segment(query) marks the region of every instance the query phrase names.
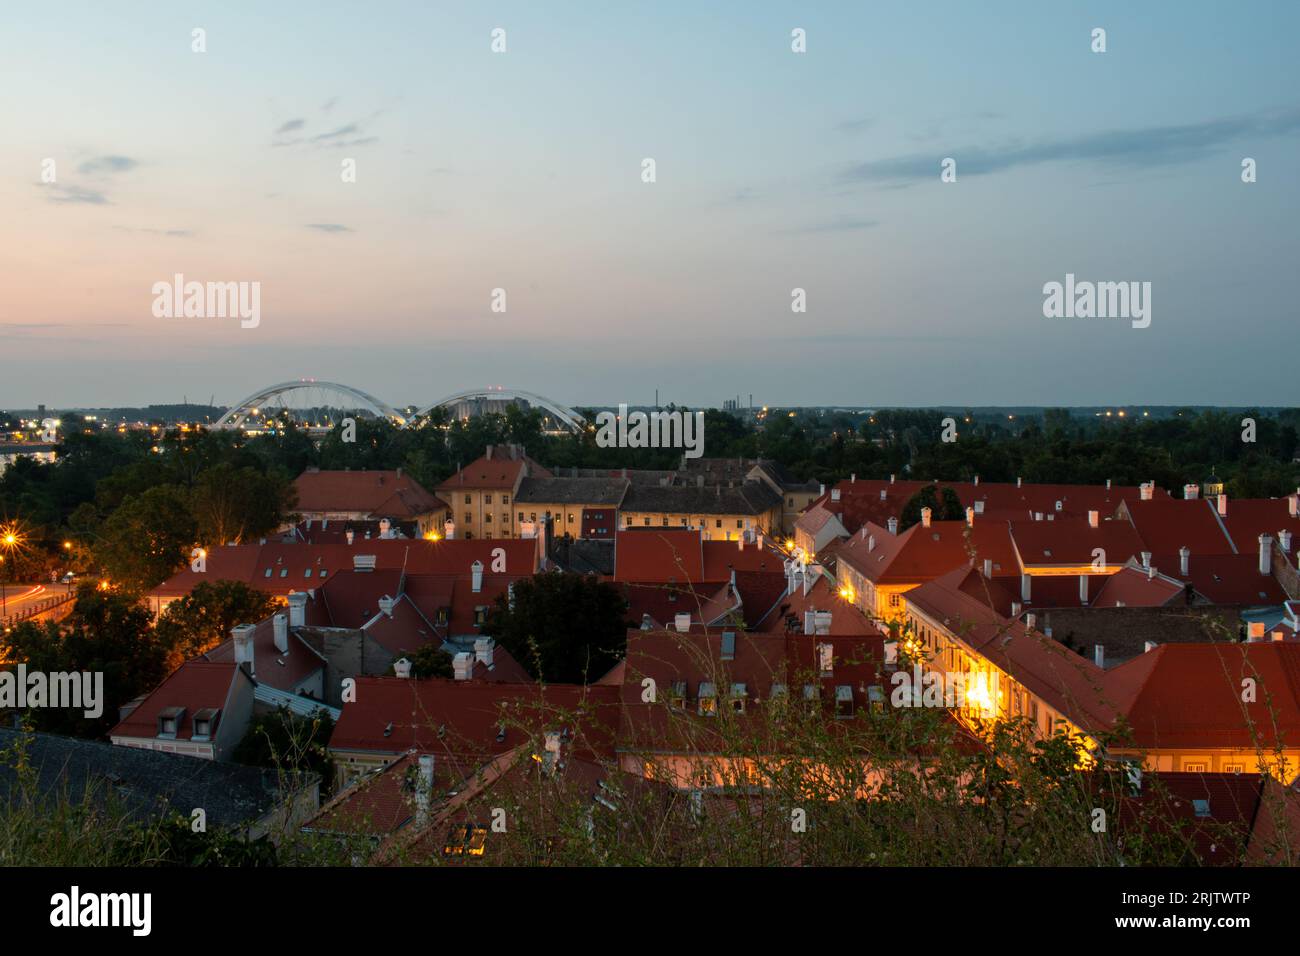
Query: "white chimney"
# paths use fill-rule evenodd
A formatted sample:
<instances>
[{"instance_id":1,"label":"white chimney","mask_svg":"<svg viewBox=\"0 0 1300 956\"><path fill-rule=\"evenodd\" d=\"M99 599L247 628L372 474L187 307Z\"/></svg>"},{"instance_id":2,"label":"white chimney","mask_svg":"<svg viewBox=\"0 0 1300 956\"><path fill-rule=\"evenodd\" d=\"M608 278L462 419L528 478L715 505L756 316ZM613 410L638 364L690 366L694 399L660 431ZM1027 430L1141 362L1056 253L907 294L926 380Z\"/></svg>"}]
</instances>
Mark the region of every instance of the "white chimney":
<instances>
[{"instance_id":1,"label":"white chimney","mask_svg":"<svg viewBox=\"0 0 1300 956\"><path fill-rule=\"evenodd\" d=\"M493 668L494 656L494 640L489 637L480 637L475 639L474 644L474 651L476 660L482 663L489 669Z\"/></svg>"},{"instance_id":2,"label":"white chimney","mask_svg":"<svg viewBox=\"0 0 1300 956\"><path fill-rule=\"evenodd\" d=\"M824 483L819 483L819 496L825 496L825 487Z\"/></svg>"},{"instance_id":3,"label":"white chimney","mask_svg":"<svg viewBox=\"0 0 1300 956\"><path fill-rule=\"evenodd\" d=\"M1288 509L1291 517L1295 517L1300 516L1300 493L1288 495Z\"/></svg>"},{"instance_id":4,"label":"white chimney","mask_svg":"<svg viewBox=\"0 0 1300 956\"><path fill-rule=\"evenodd\" d=\"M1150 652L1154 650L1158 645L1156 641L1147 640L1144 644L1144 653Z\"/></svg>"},{"instance_id":5,"label":"white chimney","mask_svg":"<svg viewBox=\"0 0 1300 956\"><path fill-rule=\"evenodd\" d=\"M1025 623L1027 630L1034 630L1037 625L1037 618L1035 613L1031 612L1025 616Z\"/></svg>"},{"instance_id":6,"label":"white chimney","mask_svg":"<svg viewBox=\"0 0 1300 956\"><path fill-rule=\"evenodd\" d=\"M1226 493L1221 493L1218 497L1218 514L1221 516L1227 516L1228 501L1228 497Z\"/></svg>"},{"instance_id":7,"label":"white chimney","mask_svg":"<svg viewBox=\"0 0 1300 956\"><path fill-rule=\"evenodd\" d=\"M1259 642L1264 640L1265 626L1263 622L1251 622L1248 626L1248 642Z\"/></svg>"},{"instance_id":8,"label":"white chimney","mask_svg":"<svg viewBox=\"0 0 1300 956\"><path fill-rule=\"evenodd\" d=\"M1094 662L1097 667L1103 669L1105 668L1105 649L1103 644L1094 644Z\"/></svg>"},{"instance_id":9,"label":"white chimney","mask_svg":"<svg viewBox=\"0 0 1300 956\"><path fill-rule=\"evenodd\" d=\"M477 560L471 565L472 593L480 593L482 589L484 567L481 561Z\"/></svg>"},{"instance_id":10,"label":"white chimney","mask_svg":"<svg viewBox=\"0 0 1300 956\"><path fill-rule=\"evenodd\" d=\"M839 488L833 488L831 492L831 501L836 502L840 501L841 495Z\"/></svg>"},{"instance_id":11,"label":"white chimney","mask_svg":"<svg viewBox=\"0 0 1300 956\"><path fill-rule=\"evenodd\" d=\"M887 501L887 490L882 488L880 491L880 501Z\"/></svg>"},{"instance_id":12,"label":"white chimney","mask_svg":"<svg viewBox=\"0 0 1300 956\"><path fill-rule=\"evenodd\" d=\"M738 546L738 550L743 552L745 548L745 537L744 532L738 536L737 542Z\"/></svg>"},{"instance_id":13,"label":"white chimney","mask_svg":"<svg viewBox=\"0 0 1300 956\"><path fill-rule=\"evenodd\" d=\"M453 657L453 663L454 679L460 681L471 679L474 665L474 656L468 652L458 652Z\"/></svg>"},{"instance_id":14,"label":"white chimney","mask_svg":"<svg viewBox=\"0 0 1300 956\"><path fill-rule=\"evenodd\" d=\"M1084 574L1079 574L1079 596L1080 604L1086 606L1089 601L1089 584L1088 575Z\"/></svg>"},{"instance_id":15,"label":"white chimney","mask_svg":"<svg viewBox=\"0 0 1300 956\"><path fill-rule=\"evenodd\" d=\"M1197 499L1199 496L1199 485L1190 483L1184 485L1184 500L1190 500Z\"/></svg>"},{"instance_id":16,"label":"white chimney","mask_svg":"<svg viewBox=\"0 0 1300 956\"><path fill-rule=\"evenodd\" d=\"M976 474L973 479L973 484L976 486L980 485L979 484L979 476L980 475Z\"/></svg>"},{"instance_id":17,"label":"white chimney","mask_svg":"<svg viewBox=\"0 0 1300 956\"><path fill-rule=\"evenodd\" d=\"M288 650L288 619L285 614L281 613L273 616L273 631L274 643L277 650L281 655L287 654Z\"/></svg>"},{"instance_id":18,"label":"white chimney","mask_svg":"<svg viewBox=\"0 0 1300 956\"><path fill-rule=\"evenodd\" d=\"M891 485L895 483L895 478L897 477L893 474L891 474L890 477L889 481ZM1300 489L1297 490L1300 491Z\"/></svg>"},{"instance_id":19,"label":"white chimney","mask_svg":"<svg viewBox=\"0 0 1300 956\"><path fill-rule=\"evenodd\" d=\"M983 564L983 574L986 579L991 579L993 570L993 560L985 558Z\"/></svg>"},{"instance_id":20,"label":"white chimney","mask_svg":"<svg viewBox=\"0 0 1300 956\"><path fill-rule=\"evenodd\" d=\"M931 527L932 508L926 507L921 509L921 514L922 526L927 528Z\"/></svg>"},{"instance_id":21,"label":"white chimney","mask_svg":"<svg viewBox=\"0 0 1300 956\"><path fill-rule=\"evenodd\" d=\"M247 664L249 673L253 675L254 667L253 634L256 626L248 623L235 626L232 630L232 634L234 649L234 658L236 665Z\"/></svg>"},{"instance_id":22,"label":"white chimney","mask_svg":"<svg viewBox=\"0 0 1300 956\"><path fill-rule=\"evenodd\" d=\"M816 630L815 623L815 612L807 609L804 613L803 632L806 635L814 635Z\"/></svg>"},{"instance_id":23,"label":"white chimney","mask_svg":"<svg viewBox=\"0 0 1300 956\"><path fill-rule=\"evenodd\" d=\"M1179 549L1180 571L1180 576L1185 577L1189 576L1189 569L1190 549L1185 546Z\"/></svg>"},{"instance_id":24,"label":"white chimney","mask_svg":"<svg viewBox=\"0 0 1300 956\"><path fill-rule=\"evenodd\" d=\"M1139 485L1140 495L1140 500L1153 500L1154 482L1145 482Z\"/></svg>"},{"instance_id":25,"label":"white chimney","mask_svg":"<svg viewBox=\"0 0 1300 956\"><path fill-rule=\"evenodd\" d=\"M305 592L291 592L287 597L289 612L289 618L288 623L291 628L305 627L305 612L308 596Z\"/></svg>"},{"instance_id":26,"label":"white chimney","mask_svg":"<svg viewBox=\"0 0 1300 956\"><path fill-rule=\"evenodd\" d=\"M405 679L411 677L411 672L412 662L408 659L404 657L395 661L393 665L396 677Z\"/></svg>"},{"instance_id":27,"label":"white chimney","mask_svg":"<svg viewBox=\"0 0 1300 956\"><path fill-rule=\"evenodd\" d=\"M891 535L897 535L898 529L898 519L895 517L890 517L887 522L888 530Z\"/></svg>"},{"instance_id":28,"label":"white chimney","mask_svg":"<svg viewBox=\"0 0 1300 956\"><path fill-rule=\"evenodd\" d=\"M1112 486L1112 482L1111 479L1107 479L1105 483L1106 490L1111 490Z\"/></svg>"},{"instance_id":29,"label":"white chimney","mask_svg":"<svg viewBox=\"0 0 1300 956\"><path fill-rule=\"evenodd\" d=\"M1012 601L1010 608L1011 616L1014 619L1019 617L1023 610L1021 602L1017 601Z\"/></svg>"},{"instance_id":30,"label":"white chimney","mask_svg":"<svg viewBox=\"0 0 1300 956\"><path fill-rule=\"evenodd\" d=\"M1024 603L1028 603L1031 599L1032 578L1030 574L1025 573L1021 575L1021 598Z\"/></svg>"},{"instance_id":31,"label":"white chimney","mask_svg":"<svg viewBox=\"0 0 1300 956\"><path fill-rule=\"evenodd\" d=\"M1148 551L1144 551L1140 553L1141 561L1143 568L1150 569L1151 563L1152 553Z\"/></svg>"},{"instance_id":32,"label":"white chimney","mask_svg":"<svg viewBox=\"0 0 1300 956\"><path fill-rule=\"evenodd\" d=\"M1099 528L1099 524L1100 520L1099 511L1093 510L1088 511L1088 518L1089 526L1094 529Z\"/></svg>"},{"instance_id":33,"label":"white chimney","mask_svg":"<svg viewBox=\"0 0 1300 956\"><path fill-rule=\"evenodd\" d=\"M378 603L379 612L391 619L395 603L395 599L387 594L379 598Z\"/></svg>"},{"instance_id":34,"label":"white chimney","mask_svg":"<svg viewBox=\"0 0 1300 956\"><path fill-rule=\"evenodd\" d=\"M1259 571L1261 575L1269 575L1271 572L1271 555L1272 537L1266 534L1262 534L1258 536L1259 546Z\"/></svg>"},{"instance_id":35,"label":"white chimney","mask_svg":"<svg viewBox=\"0 0 1300 956\"><path fill-rule=\"evenodd\" d=\"M687 633L690 631L691 621L689 612L677 612L674 617L674 626L676 631L680 633Z\"/></svg>"},{"instance_id":36,"label":"white chimney","mask_svg":"<svg viewBox=\"0 0 1300 956\"><path fill-rule=\"evenodd\" d=\"M972 507L967 507L966 512L966 518L968 526L973 527L975 522L975 509Z\"/></svg>"},{"instance_id":37,"label":"white chimney","mask_svg":"<svg viewBox=\"0 0 1300 956\"><path fill-rule=\"evenodd\" d=\"M352 545L354 541L355 533L353 529L347 529L345 532L345 536L346 544L350 546Z\"/></svg>"},{"instance_id":38,"label":"white chimney","mask_svg":"<svg viewBox=\"0 0 1300 956\"><path fill-rule=\"evenodd\" d=\"M1280 547L1284 554L1290 554L1291 548L1292 531L1283 529L1278 532L1278 539Z\"/></svg>"},{"instance_id":39,"label":"white chimney","mask_svg":"<svg viewBox=\"0 0 1300 956\"><path fill-rule=\"evenodd\" d=\"M1021 488L1023 481L1022 477L1018 476L1016 482L1017 488Z\"/></svg>"},{"instance_id":40,"label":"white chimney","mask_svg":"<svg viewBox=\"0 0 1300 956\"><path fill-rule=\"evenodd\" d=\"M874 535L868 535L867 540L868 550L869 552L873 551L876 545L876 541Z\"/></svg>"},{"instance_id":41,"label":"white chimney","mask_svg":"<svg viewBox=\"0 0 1300 956\"><path fill-rule=\"evenodd\" d=\"M856 482L856 473L851 473L851 476L850 483L853 484Z\"/></svg>"},{"instance_id":42,"label":"white chimney","mask_svg":"<svg viewBox=\"0 0 1300 956\"><path fill-rule=\"evenodd\" d=\"M1148 580L1153 580L1157 569L1153 566L1148 565L1146 571L1147 569L1147 574Z\"/></svg>"},{"instance_id":43,"label":"white chimney","mask_svg":"<svg viewBox=\"0 0 1300 956\"><path fill-rule=\"evenodd\" d=\"M385 539L391 537L391 531L392 527L390 519L386 518L382 518L379 523L380 537Z\"/></svg>"},{"instance_id":44,"label":"white chimney","mask_svg":"<svg viewBox=\"0 0 1300 956\"><path fill-rule=\"evenodd\" d=\"M417 819L416 824L420 826L427 825L430 811L434 779L435 759L433 755L420 755L419 760L419 767L416 790Z\"/></svg>"}]
</instances>

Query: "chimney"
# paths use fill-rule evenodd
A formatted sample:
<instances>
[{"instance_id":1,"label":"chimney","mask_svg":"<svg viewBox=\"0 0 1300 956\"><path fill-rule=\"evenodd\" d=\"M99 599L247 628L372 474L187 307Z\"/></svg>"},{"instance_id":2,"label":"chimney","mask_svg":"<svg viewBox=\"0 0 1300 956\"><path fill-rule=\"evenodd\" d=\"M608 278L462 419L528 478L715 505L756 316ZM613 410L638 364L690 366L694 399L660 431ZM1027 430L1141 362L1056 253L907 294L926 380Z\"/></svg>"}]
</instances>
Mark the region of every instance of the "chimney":
<instances>
[{"instance_id":1,"label":"chimney","mask_svg":"<svg viewBox=\"0 0 1300 956\"><path fill-rule=\"evenodd\" d=\"M889 482L891 485L895 483L895 478L897 477L893 474L891 474L890 477ZM1297 490L1300 491L1300 489Z\"/></svg>"},{"instance_id":2,"label":"chimney","mask_svg":"<svg viewBox=\"0 0 1300 956\"><path fill-rule=\"evenodd\" d=\"M825 496L825 487L824 483L819 483L819 496Z\"/></svg>"},{"instance_id":3,"label":"chimney","mask_svg":"<svg viewBox=\"0 0 1300 956\"><path fill-rule=\"evenodd\" d=\"M1144 551L1140 553L1142 567L1145 569L1150 569L1152 554L1148 551Z\"/></svg>"},{"instance_id":4,"label":"chimney","mask_svg":"<svg viewBox=\"0 0 1300 956\"><path fill-rule=\"evenodd\" d=\"M392 522L386 517L381 519L379 523L380 537L386 539L391 536Z\"/></svg>"},{"instance_id":5,"label":"chimney","mask_svg":"<svg viewBox=\"0 0 1300 956\"><path fill-rule=\"evenodd\" d=\"M1111 479L1107 479L1105 483L1106 490L1111 490L1112 486L1112 482Z\"/></svg>"},{"instance_id":6,"label":"chimney","mask_svg":"<svg viewBox=\"0 0 1300 956\"><path fill-rule=\"evenodd\" d=\"M841 496L839 488L833 488L831 492L831 501L836 502L840 501Z\"/></svg>"},{"instance_id":7,"label":"chimney","mask_svg":"<svg viewBox=\"0 0 1300 956\"><path fill-rule=\"evenodd\" d=\"M966 518L968 526L973 528L975 521L975 509L972 507L967 507L966 512Z\"/></svg>"},{"instance_id":8,"label":"chimney","mask_svg":"<svg viewBox=\"0 0 1300 956\"><path fill-rule=\"evenodd\" d=\"M1037 625L1037 618L1035 613L1031 612L1025 616L1025 623L1027 630L1034 630Z\"/></svg>"},{"instance_id":9,"label":"chimney","mask_svg":"<svg viewBox=\"0 0 1300 956\"><path fill-rule=\"evenodd\" d=\"M1299 493L1288 496L1288 509L1291 517L1295 517L1300 516L1300 491Z\"/></svg>"},{"instance_id":10,"label":"chimney","mask_svg":"<svg viewBox=\"0 0 1300 956\"><path fill-rule=\"evenodd\" d=\"M887 500L887 490L882 488L879 495L880 499L882 502Z\"/></svg>"},{"instance_id":11,"label":"chimney","mask_svg":"<svg viewBox=\"0 0 1300 956\"><path fill-rule=\"evenodd\" d=\"M1253 643L1263 641L1264 637L1265 626L1263 622L1250 622L1248 626L1248 642Z\"/></svg>"},{"instance_id":12,"label":"chimney","mask_svg":"<svg viewBox=\"0 0 1300 956\"><path fill-rule=\"evenodd\" d=\"M898 529L898 521L897 517L890 517L887 522L888 526L888 530L891 535L897 535Z\"/></svg>"},{"instance_id":13,"label":"chimney","mask_svg":"<svg viewBox=\"0 0 1300 956\"><path fill-rule=\"evenodd\" d=\"M690 614L687 612L677 612L674 617L674 626L676 631L680 633L689 633L691 624Z\"/></svg>"},{"instance_id":14,"label":"chimney","mask_svg":"<svg viewBox=\"0 0 1300 956\"><path fill-rule=\"evenodd\" d=\"M455 522L450 517L444 520L444 538L447 540L455 540Z\"/></svg>"},{"instance_id":15,"label":"chimney","mask_svg":"<svg viewBox=\"0 0 1300 956\"><path fill-rule=\"evenodd\" d=\"M1221 516L1227 516L1228 498L1227 493L1221 493L1218 497L1218 514Z\"/></svg>"},{"instance_id":16,"label":"chimney","mask_svg":"<svg viewBox=\"0 0 1300 956\"><path fill-rule=\"evenodd\" d=\"M492 669L494 665L494 640L489 637L480 637L475 639L474 644L474 651L476 660L484 664L488 669Z\"/></svg>"},{"instance_id":17,"label":"chimney","mask_svg":"<svg viewBox=\"0 0 1300 956\"><path fill-rule=\"evenodd\" d=\"M486 446L485 457L487 460L491 460L493 456L494 446L490 444Z\"/></svg>"},{"instance_id":18,"label":"chimney","mask_svg":"<svg viewBox=\"0 0 1300 956\"><path fill-rule=\"evenodd\" d=\"M354 542L355 533L353 529L347 529L345 532L345 539L347 545L351 546Z\"/></svg>"},{"instance_id":19,"label":"chimney","mask_svg":"<svg viewBox=\"0 0 1300 956\"><path fill-rule=\"evenodd\" d=\"M1101 669L1105 669L1105 648L1103 644L1094 644L1094 662L1097 667Z\"/></svg>"},{"instance_id":20,"label":"chimney","mask_svg":"<svg viewBox=\"0 0 1300 956\"><path fill-rule=\"evenodd\" d=\"M1258 536L1259 546L1259 573L1262 575L1270 575L1271 571L1271 555L1272 537L1266 534L1262 534Z\"/></svg>"},{"instance_id":21,"label":"chimney","mask_svg":"<svg viewBox=\"0 0 1300 956\"><path fill-rule=\"evenodd\" d=\"M983 564L983 574L986 579L991 579L993 570L993 560L985 558Z\"/></svg>"},{"instance_id":22,"label":"chimney","mask_svg":"<svg viewBox=\"0 0 1300 956\"><path fill-rule=\"evenodd\" d=\"M273 616L273 628L274 644L278 652L283 655L288 653L288 619L285 614L280 613Z\"/></svg>"},{"instance_id":23,"label":"chimney","mask_svg":"<svg viewBox=\"0 0 1300 956\"><path fill-rule=\"evenodd\" d=\"M1197 499L1199 496L1199 485L1190 483L1184 485L1184 500L1190 500Z\"/></svg>"},{"instance_id":24,"label":"chimney","mask_svg":"<svg viewBox=\"0 0 1300 956\"><path fill-rule=\"evenodd\" d=\"M419 768L416 791L417 817L417 826L427 825L430 809L434 778L435 759L433 755L420 755L419 760Z\"/></svg>"},{"instance_id":25,"label":"chimney","mask_svg":"<svg viewBox=\"0 0 1300 956\"><path fill-rule=\"evenodd\" d=\"M1154 566L1148 565L1146 571L1147 569L1147 574L1148 580L1153 580L1157 570Z\"/></svg>"},{"instance_id":26,"label":"chimney","mask_svg":"<svg viewBox=\"0 0 1300 956\"><path fill-rule=\"evenodd\" d=\"M1289 555L1291 550L1291 544L1292 532L1288 530L1284 529L1278 532L1278 539L1280 547L1283 553Z\"/></svg>"},{"instance_id":27,"label":"chimney","mask_svg":"<svg viewBox=\"0 0 1300 956\"><path fill-rule=\"evenodd\" d=\"M483 571L484 567L481 561L477 560L471 565L472 593L480 593L482 589L483 575Z\"/></svg>"},{"instance_id":28,"label":"chimney","mask_svg":"<svg viewBox=\"0 0 1300 956\"><path fill-rule=\"evenodd\" d=\"M474 656L468 652L458 652L453 657L453 663L454 679L460 681L471 679L474 665Z\"/></svg>"},{"instance_id":29,"label":"chimney","mask_svg":"<svg viewBox=\"0 0 1300 956\"><path fill-rule=\"evenodd\" d=\"M973 485L978 487L979 483L979 476L980 475L976 474L973 479Z\"/></svg>"},{"instance_id":30,"label":"chimney","mask_svg":"<svg viewBox=\"0 0 1300 956\"><path fill-rule=\"evenodd\" d=\"M305 627L305 612L308 596L305 592L291 592L287 597L289 612L288 626L295 628Z\"/></svg>"},{"instance_id":31,"label":"chimney","mask_svg":"<svg viewBox=\"0 0 1300 956\"><path fill-rule=\"evenodd\" d=\"M404 679L409 679L411 675L412 662L408 659L404 657L395 661L393 665L395 676Z\"/></svg>"},{"instance_id":32,"label":"chimney","mask_svg":"<svg viewBox=\"0 0 1300 956\"><path fill-rule=\"evenodd\" d=\"M1027 604L1031 601L1032 576L1026 573L1021 575L1021 595L1022 601Z\"/></svg>"},{"instance_id":33,"label":"chimney","mask_svg":"<svg viewBox=\"0 0 1300 956\"><path fill-rule=\"evenodd\" d=\"M1054 510L1057 512L1061 512L1063 509L1063 500L1056 500Z\"/></svg>"},{"instance_id":34,"label":"chimney","mask_svg":"<svg viewBox=\"0 0 1300 956\"><path fill-rule=\"evenodd\" d=\"M804 613L803 632L806 635L814 635L816 630L815 623L815 612L807 609Z\"/></svg>"},{"instance_id":35,"label":"chimney","mask_svg":"<svg viewBox=\"0 0 1300 956\"><path fill-rule=\"evenodd\" d=\"M395 602L394 598L388 595L385 595L379 598L378 603L379 612L391 619Z\"/></svg>"},{"instance_id":36,"label":"chimney","mask_svg":"<svg viewBox=\"0 0 1300 956\"><path fill-rule=\"evenodd\" d=\"M921 516L922 526L927 528L931 527L932 508L926 507L921 509Z\"/></svg>"},{"instance_id":37,"label":"chimney","mask_svg":"<svg viewBox=\"0 0 1300 956\"><path fill-rule=\"evenodd\" d=\"M1099 511L1093 510L1088 511L1088 518L1089 526L1094 529L1098 529L1100 520Z\"/></svg>"},{"instance_id":38,"label":"chimney","mask_svg":"<svg viewBox=\"0 0 1300 956\"><path fill-rule=\"evenodd\" d=\"M1018 618L1022 612L1022 604L1018 601L1012 601L1010 609L1012 619Z\"/></svg>"},{"instance_id":39,"label":"chimney","mask_svg":"<svg viewBox=\"0 0 1300 956\"><path fill-rule=\"evenodd\" d=\"M874 551L876 544L876 540L873 533L867 537L867 542L868 552Z\"/></svg>"},{"instance_id":40,"label":"chimney","mask_svg":"<svg viewBox=\"0 0 1300 956\"><path fill-rule=\"evenodd\" d=\"M1079 598L1081 606L1086 606L1089 602L1089 579L1087 574L1079 574Z\"/></svg>"},{"instance_id":41,"label":"chimney","mask_svg":"<svg viewBox=\"0 0 1300 956\"><path fill-rule=\"evenodd\" d=\"M1144 642L1144 653L1150 652L1158 647L1158 643L1154 641L1148 640Z\"/></svg>"},{"instance_id":42,"label":"chimney","mask_svg":"<svg viewBox=\"0 0 1300 956\"><path fill-rule=\"evenodd\" d=\"M248 624L239 624L232 629L232 635L234 646L234 659L237 666L247 664L250 675L254 673L253 635L256 625Z\"/></svg>"},{"instance_id":43,"label":"chimney","mask_svg":"<svg viewBox=\"0 0 1300 956\"><path fill-rule=\"evenodd\" d=\"M1152 500L1153 496L1154 484L1153 482L1145 482L1139 485L1140 495L1140 500Z\"/></svg>"},{"instance_id":44,"label":"chimney","mask_svg":"<svg viewBox=\"0 0 1300 956\"><path fill-rule=\"evenodd\" d=\"M852 473L851 475L850 484L854 484L856 480L856 473Z\"/></svg>"}]
</instances>

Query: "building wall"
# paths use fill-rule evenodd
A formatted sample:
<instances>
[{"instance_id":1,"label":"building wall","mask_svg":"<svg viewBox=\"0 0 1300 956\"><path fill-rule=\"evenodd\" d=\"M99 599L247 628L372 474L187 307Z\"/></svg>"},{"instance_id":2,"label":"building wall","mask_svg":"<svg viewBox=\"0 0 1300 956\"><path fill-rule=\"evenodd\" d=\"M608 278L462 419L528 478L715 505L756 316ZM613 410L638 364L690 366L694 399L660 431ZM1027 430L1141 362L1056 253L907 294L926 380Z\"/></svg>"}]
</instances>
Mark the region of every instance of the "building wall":
<instances>
[{"instance_id":1,"label":"building wall","mask_svg":"<svg viewBox=\"0 0 1300 956\"><path fill-rule=\"evenodd\" d=\"M582 515L584 509L611 512L616 512L616 506L587 503L571 504L535 502L529 501L515 504L515 526L517 530L523 523L536 521L550 515L554 520L551 533L556 539L567 533L575 538L582 537Z\"/></svg>"},{"instance_id":2,"label":"building wall","mask_svg":"<svg viewBox=\"0 0 1300 956\"><path fill-rule=\"evenodd\" d=\"M725 515L628 511L619 512L619 528L664 527L672 529L691 528L702 528L705 540L737 540L745 530L760 531L766 534L772 534L774 528L779 528L780 520L779 510L775 507L758 515L731 514Z\"/></svg>"},{"instance_id":3,"label":"building wall","mask_svg":"<svg viewBox=\"0 0 1300 956\"><path fill-rule=\"evenodd\" d=\"M466 487L453 490L442 489L439 493L448 504L447 515L454 524L456 538L491 539L502 539L518 537L518 532L514 516L516 509L514 502L516 488L506 489L474 489Z\"/></svg>"}]
</instances>

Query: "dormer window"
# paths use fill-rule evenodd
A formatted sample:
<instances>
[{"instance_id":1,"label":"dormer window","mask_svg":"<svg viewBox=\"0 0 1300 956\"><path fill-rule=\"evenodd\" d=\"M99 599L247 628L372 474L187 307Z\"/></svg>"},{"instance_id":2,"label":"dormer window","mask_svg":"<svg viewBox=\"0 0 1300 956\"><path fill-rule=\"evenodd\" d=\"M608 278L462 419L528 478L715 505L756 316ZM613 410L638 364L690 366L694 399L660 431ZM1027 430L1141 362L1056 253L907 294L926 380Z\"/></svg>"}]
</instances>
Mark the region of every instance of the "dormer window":
<instances>
[{"instance_id":1,"label":"dormer window","mask_svg":"<svg viewBox=\"0 0 1300 956\"><path fill-rule=\"evenodd\" d=\"M218 721L220 711L216 708L205 708L196 712L194 716L191 741L209 742L213 738Z\"/></svg>"},{"instance_id":2,"label":"dormer window","mask_svg":"<svg viewBox=\"0 0 1300 956\"><path fill-rule=\"evenodd\" d=\"M683 680L673 681L671 688L669 700L670 708L675 711L684 712L687 693L687 683Z\"/></svg>"},{"instance_id":3,"label":"dormer window","mask_svg":"<svg viewBox=\"0 0 1300 956\"><path fill-rule=\"evenodd\" d=\"M852 687L848 685L837 685L835 691L835 704L836 710L835 714L837 718L852 718L854 711L854 701Z\"/></svg>"},{"instance_id":4,"label":"dormer window","mask_svg":"<svg viewBox=\"0 0 1300 956\"><path fill-rule=\"evenodd\" d=\"M715 684L708 682L702 682L699 687L698 710L699 715L712 717L717 715L717 692Z\"/></svg>"},{"instance_id":5,"label":"dormer window","mask_svg":"<svg viewBox=\"0 0 1300 956\"><path fill-rule=\"evenodd\" d=\"M184 707L175 706L165 708L160 712L157 719L158 723L157 737L164 739L176 739L178 732L186 711Z\"/></svg>"},{"instance_id":6,"label":"dormer window","mask_svg":"<svg viewBox=\"0 0 1300 956\"><path fill-rule=\"evenodd\" d=\"M480 606L476 606L474 614L474 625L479 628L485 624L489 606L481 605Z\"/></svg>"},{"instance_id":7,"label":"dormer window","mask_svg":"<svg viewBox=\"0 0 1300 956\"><path fill-rule=\"evenodd\" d=\"M735 659L736 633L733 631L726 631L722 633L721 642L721 650L720 655L722 660L726 661Z\"/></svg>"},{"instance_id":8,"label":"dormer window","mask_svg":"<svg viewBox=\"0 0 1300 956\"><path fill-rule=\"evenodd\" d=\"M731 685L730 700L733 712L742 715L745 711L747 691L747 686L743 683L734 683Z\"/></svg>"}]
</instances>

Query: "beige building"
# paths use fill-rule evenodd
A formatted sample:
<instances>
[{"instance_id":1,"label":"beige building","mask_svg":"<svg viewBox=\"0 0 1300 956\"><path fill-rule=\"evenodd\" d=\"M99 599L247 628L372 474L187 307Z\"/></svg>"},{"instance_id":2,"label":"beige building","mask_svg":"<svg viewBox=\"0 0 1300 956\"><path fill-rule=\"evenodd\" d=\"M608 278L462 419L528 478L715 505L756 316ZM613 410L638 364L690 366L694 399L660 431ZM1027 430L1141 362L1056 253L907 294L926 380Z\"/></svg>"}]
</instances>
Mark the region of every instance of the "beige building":
<instances>
[{"instance_id":1,"label":"beige building","mask_svg":"<svg viewBox=\"0 0 1300 956\"><path fill-rule=\"evenodd\" d=\"M515 496L524 480L530 477L550 478L552 473L527 456L523 448L517 445L487 446L485 455L455 473L437 487L437 494L448 506L448 516L445 528L446 536L467 539L497 539L518 537L520 532L515 518L516 508Z\"/></svg>"}]
</instances>

